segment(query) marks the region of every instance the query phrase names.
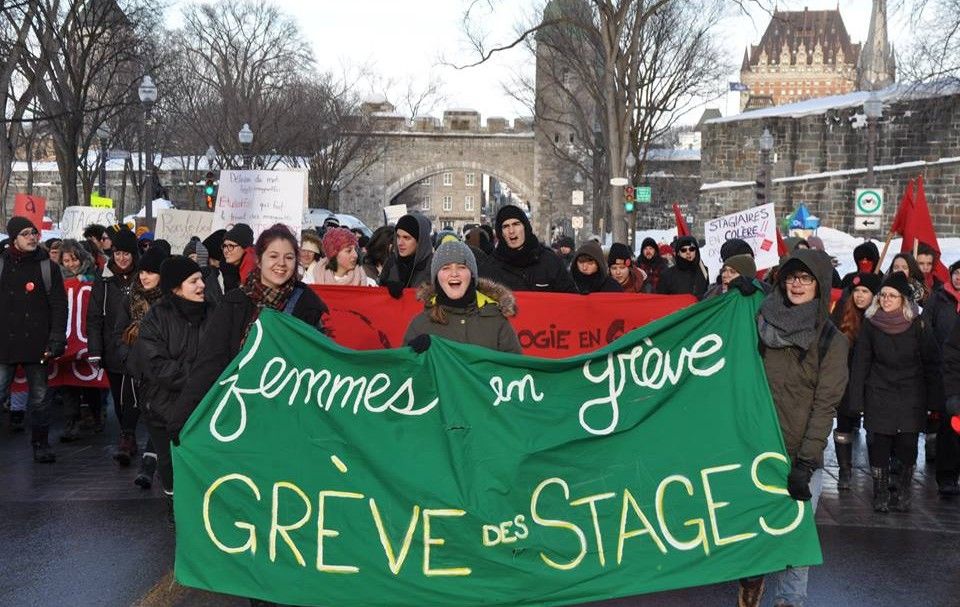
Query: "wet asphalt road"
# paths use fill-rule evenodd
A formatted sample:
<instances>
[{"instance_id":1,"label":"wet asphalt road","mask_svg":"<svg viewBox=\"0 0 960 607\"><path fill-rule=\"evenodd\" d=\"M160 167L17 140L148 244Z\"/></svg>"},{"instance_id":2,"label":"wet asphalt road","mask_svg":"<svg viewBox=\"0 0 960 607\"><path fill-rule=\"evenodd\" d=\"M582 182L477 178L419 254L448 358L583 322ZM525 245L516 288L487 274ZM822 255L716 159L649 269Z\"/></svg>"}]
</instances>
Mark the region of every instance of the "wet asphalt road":
<instances>
[{"instance_id":1,"label":"wet asphalt road","mask_svg":"<svg viewBox=\"0 0 960 607\"><path fill-rule=\"evenodd\" d=\"M156 489L145 492L132 485L136 468L120 469L111 458L115 436L108 430L69 445L56 444L58 463L40 466L32 463L28 437L0 427L0 607L60 606L247 606L246 600L190 590L170 582L173 561L174 532L166 525L162 500ZM870 486L861 434L854 490L839 495L834 484L836 469L829 451L823 496L816 516L826 564L811 571L809 606L960 607L960 500L939 499L933 479L921 468L915 477L916 508L909 514L876 515L869 507ZM591 606L628 607L735 606L736 584L729 583L663 593L605 601Z\"/></svg>"}]
</instances>

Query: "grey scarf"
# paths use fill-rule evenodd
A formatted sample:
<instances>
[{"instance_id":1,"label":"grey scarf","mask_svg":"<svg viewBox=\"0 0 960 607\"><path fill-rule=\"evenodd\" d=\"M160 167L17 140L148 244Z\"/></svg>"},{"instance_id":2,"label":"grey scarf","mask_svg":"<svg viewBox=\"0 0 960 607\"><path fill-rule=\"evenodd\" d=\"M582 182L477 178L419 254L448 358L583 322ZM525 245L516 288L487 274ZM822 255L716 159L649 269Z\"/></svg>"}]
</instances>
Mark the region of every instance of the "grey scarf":
<instances>
[{"instance_id":1,"label":"grey scarf","mask_svg":"<svg viewBox=\"0 0 960 607\"><path fill-rule=\"evenodd\" d=\"M817 325L820 302L816 299L801 305L790 305L783 294L777 290L765 299L761 305L758 320L758 330L761 341L768 347L777 349L795 346L805 350L809 348L817 334Z\"/></svg>"}]
</instances>

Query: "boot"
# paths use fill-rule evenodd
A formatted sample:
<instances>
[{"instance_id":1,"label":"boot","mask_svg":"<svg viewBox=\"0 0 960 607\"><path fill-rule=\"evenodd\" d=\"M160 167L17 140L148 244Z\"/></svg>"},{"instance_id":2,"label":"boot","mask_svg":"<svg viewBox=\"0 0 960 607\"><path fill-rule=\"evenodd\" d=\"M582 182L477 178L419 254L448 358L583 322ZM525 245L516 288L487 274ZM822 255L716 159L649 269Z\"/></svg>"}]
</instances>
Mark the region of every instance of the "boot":
<instances>
[{"instance_id":1,"label":"boot","mask_svg":"<svg viewBox=\"0 0 960 607\"><path fill-rule=\"evenodd\" d=\"M838 464L838 474L837 489L843 491L850 490L852 478L852 443L853 435L849 433L842 433L835 430L834 435L835 452Z\"/></svg>"},{"instance_id":2,"label":"boot","mask_svg":"<svg viewBox=\"0 0 960 607\"><path fill-rule=\"evenodd\" d=\"M897 500L891 504L892 509L897 512L901 512L905 513L910 511L912 499L913 475L915 467L904 465L899 476L899 488Z\"/></svg>"},{"instance_id":3,"label":"boot","mask_svg":"<svg viewBox=\"0 0 960 607\"><path fill-rule=\"evenodd\" d=\"M129 466L133 457L137 452L137 446L135 436L131 433L127 432L123 432L120 437L119 443L117 451L113 456L115 461L120 465L124 467Z\"/></svg>"},{"instance_id":4,"label":"boot","mask_svg":"<svg viewBox=\"0 0 960 607\"><path fill-rule=\"evenodd\" d=\"M63 432L60 437L60 442L67 443L75 441L80 438L80 433L78 420L74 419L69 419L65 424Z\"/></svg>"},{"instance_id":5,"label":"boot","mask_svg":"<svg viewBox=\"0 0 960 607\"><path fill-rule=\"evenodd\" d=\"M924 435L924 448L925 460L927 464L931 464L935 463L936 457L936 452L937 432L929 432Z\"/></svg>"},{"instance_id":6,"label":"boot","mask_svg":"<svg viewBox=\"0 0 960 607\"><path fill-rule=\"evenodd\" d=\"M168 524L171 528L175 528L174 502L172 493L164 492L164 499L166 503L167 515L167 520Z\"/></svg>"},{"instance_id":7,"label":"boot","mask_svg":"<svg viewBox=\"0 0 960 607\"><path fill-rule=\"evenodd\" d=\"M873 508L875 512L884 513L889 512L890 493L889 488L889 469L884 467L872 467L871 471L873 479Z\"/></svg>"},{"instance_id":8,"label":"boot","mask_svg":"<svg viewBox=\"0 0 960 607\"><path fill-rule=\"evenodd\" d=\"M891 494L896 494L898 490L898 477L902 468L902 464L896 456L891 456L889 460L888 473L888 487Z\"/></svg>"},{"instance_id":9,"label":"boot","mask_svg":"<svg viewBox=\"0 0 960 607\"><path fill-rule=\"evenodd\" d=\"M48 441L48 430L44 429L42 430L34 430L32 434L32 443L35 463L55 463L56 457Z\"/></svg>"},{"instance_id":10,"label":"boot","mask_svg":"<svg viewBox=\"0 0 960 607\"><path fill-rule=\"evenodd\" d=\"M143 490L149 490L152 486L152 482L157 466L157 458L156 454L147 452L142 455L140 462L140 467L137 476L133 482Z\"/></svg>"},{"instance_id":11,"label":"boot","mask_svg":"<svg viewBox=\"0 0 960 607\"><path fill-rule=\"evenodd\" d=\"M13 433L18 433L23 431L25 427L25 412L21 410L10 411L9 422L9 430Z\"/></svg>"},{"instance_id":12,"label":"boot","mask_svg":"<svg viewBox=\"0 0 960 607\"><path fill-rule=\"evenodd\" d=\"M764 576L760 576L752 578L741 578L739 581L739 587L737 607L759 607L764 591Z\"/></svg>"}]
</instances>

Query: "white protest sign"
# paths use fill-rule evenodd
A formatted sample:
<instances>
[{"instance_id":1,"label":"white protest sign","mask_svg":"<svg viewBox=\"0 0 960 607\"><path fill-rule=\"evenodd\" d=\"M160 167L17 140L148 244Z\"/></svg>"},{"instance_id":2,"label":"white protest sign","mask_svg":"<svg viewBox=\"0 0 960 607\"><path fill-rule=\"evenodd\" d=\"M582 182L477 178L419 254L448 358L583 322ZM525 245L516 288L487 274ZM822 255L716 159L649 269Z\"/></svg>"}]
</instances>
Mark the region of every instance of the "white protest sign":
<instances>
[{"instance_id":1,"label":"white protest sign","mask_svg":"<svg viewBox=\"0 0 960 607\"><path fill-rule=\"evenodd\" d=\"M719 276L722 265L720 257L720 249L725 241L735 238L739 238L747 242L753 249L758 270L773 267L779 263L776 231L777 227L773 203L769 203L705 221L705 237L706 243L702 251L701 258L710 271L710 277Z\"/></svg>"},{"instance_id":2,"label":"white protest sign","mask_svg":"<svg viewBox=\"0 0 960 607\"><path fill-rule=\"evenodd\" d=\"M244 223L252 228L255 238L262 232L276 223L285 224L299 237L307 201L307 172L303 170L281 171L258 170L238 171L221 171L216 205L211 230L228 229L238 223Z\"/></svg>"},{"instance_id":3,"label":"white protest sign","mask_svg":"<svg viewBox=\"0 0 960 607\"><path fill-rule=\"evenodd\" d=\"M81 206L71 206L64 208L60 223L60 230L64 239L71 239L82 240L84 228L91 224L110 226L117 222L115 209L111 208L104 208Z\"/></svg>"},{"instance_id":4,"label":"white protest sign","mask_svg":"<svg viewBox=\"0 0 960 607\"><path fill-rule=\"evenodd\" d=\"M157 212L155 234L156 239L162 239L170 242L172 253L179 254L189 242L192 236L198 236L201 240L205 238L213 231L212 226L215 213L210 212L168 209L162 209Z\"/></svg>"},{"instance_id":5,"label":"white protest sign","mask_svg":"<svg viewBox=\"0 0 960 607\"><path fill-rule=\"evenodd\" d=\"M385 225L395 225L399 219L408 213L407 205L403 204L398 204L396 205L390 205L383 207L383 212L385 221Z\"/></svg>"}]
</instances>

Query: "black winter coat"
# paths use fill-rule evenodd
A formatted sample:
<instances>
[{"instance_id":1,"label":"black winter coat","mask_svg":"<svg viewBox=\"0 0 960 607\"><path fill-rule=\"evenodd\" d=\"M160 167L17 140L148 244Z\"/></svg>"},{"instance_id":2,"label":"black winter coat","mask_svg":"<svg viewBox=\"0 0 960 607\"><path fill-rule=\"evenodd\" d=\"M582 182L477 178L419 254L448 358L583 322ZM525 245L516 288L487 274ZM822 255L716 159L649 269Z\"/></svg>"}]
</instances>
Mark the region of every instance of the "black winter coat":
<instances>
[{"instance_id":1,"label":"black winter coat","mask_svg":"<svg viewBox=\"0 0 960 607\"><path fill-rule=\"evenodd\" d=\"M102 358L102 366L111 373L123 373L123 361L117 356L114 340L114 331L120 311L124 306L124 300L129 294L137 273L133 272L126 277L113 274L108 265L103 272L102 276L95 281L92 290L86 320L87 324L88 356Z\"/></svg>"},{"instance_id":2,"label":"black winter coat","mask_svg":"<svg viewBox=\"0 0 960 607\"><path fill-rule=\"evenodd\" d=\"M656 290L657 294L692 294L699 299L704 296L709 285L706 277L698 264L694 266L685 268L679 265L668 268L661 274Z\"/></svg>"},{"instance_id":3,"label":"black winter coat","mask_svg":"<svg viewBox=\"0 0 960 607\"><path fill-rule=\"evenodd\" d=\"M170 420L170 415L201 349L201 333L210 322L214 308L213 304L205 303L205 312L202 320L197 324L192 323L177 307L173 300L174 295L167 295L151 307L141 322L138 339L133 345L126 365L139 387L137 404L165 421Z\"/></svg>"},{"instance_id":4,"label":"black winter coat","mask_svg":"<svg viewBox=\"0 0 960 607\"><path fill-rule=\"evenodd\" d=\"M514 291L528 291L574 293L579 292L562 258L550 248L540 244L538 248L531 252L530 263L525 266L513 266L494 252L490 267L491 275L485 277L503 285Z\"/></svg>"},{"instance_id":5,"label":"black winter coat","mask_svg":"<svg viewBox=\"0 0 960 607\"><path fill-rule=\"evenodd\" d=\"M39 249L25 255L16 263L9 249L2 252L3 268L0 278L0 364L40 363L46 351L62 354L66 344L66 331L68 312L67 298L60 269L50 261L47 253ZM50 273L51 286L49 295L44 285L41 264L51 264Z\"/></svg>"},{"instance_id":6,"label":"black winter coat","mask_svg":"<svg viewBox=\"0 0 960 607\"><path fill-rule=\"evenodd\" d=\"M168 429L172 432L179 432L197 406L223 371L241 350L244 334L256 311L256 306L241 289L235 289L226 293L214 311L205 328L202 338L204 348L192 367L185 387L167 419ZM329 309L310 288L299 281L296 286L303 291L293 310L293 316L322 331L324 318Z\"/></svg>"},{"instance_id":7,"label":"black winter coat","mask_svg":"<svg viewBox=\"0 0 960 607\"><path fill-rule=\"evenodd\" d=\"M941 349L950 336L958 317L958 297L952 289L948 291L941 284L928 299L923 311L923 317L932 331L934 337Z\"/></svg>"},{"instance_id":8,"label":"black winter coat","mask_svg":"<svg viewBox=\"0 0 960 607\"><path fill-rule=\"evenodd\" d=\"M887 334L875 326L869 319L865 318L855 345L851 367L848 406L851 412L863 411L865 428L869 431L887 435L922 431L926 428L927 412L943 410L943 386L940 375L940 357L937 345L929 328L921 319L915 318L910 329L898 334Z\"/></svg>"}]
</instances>

